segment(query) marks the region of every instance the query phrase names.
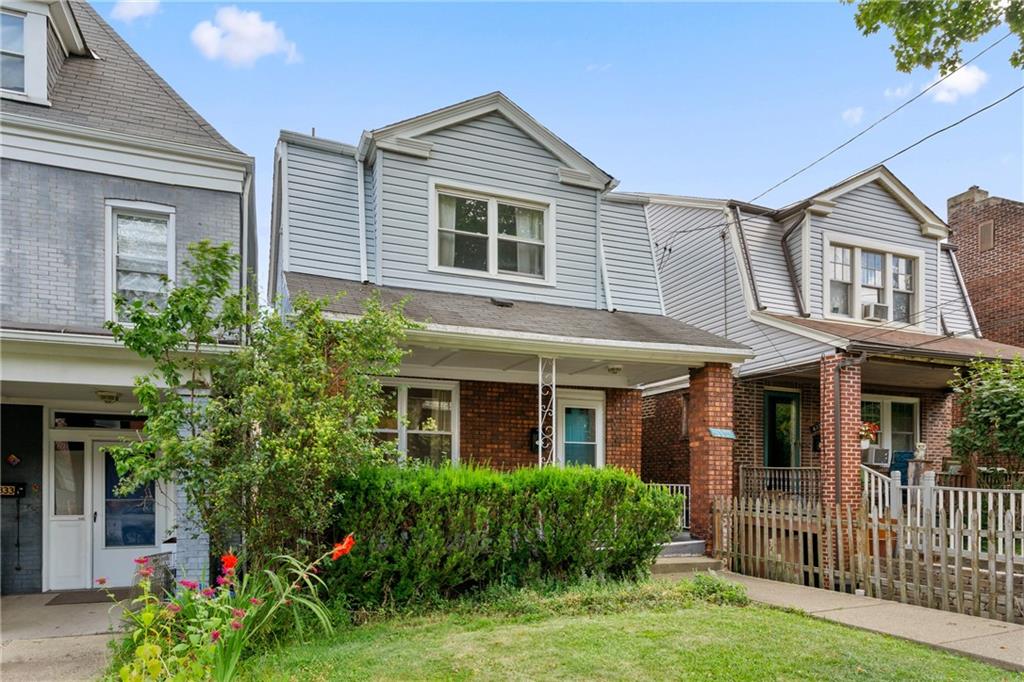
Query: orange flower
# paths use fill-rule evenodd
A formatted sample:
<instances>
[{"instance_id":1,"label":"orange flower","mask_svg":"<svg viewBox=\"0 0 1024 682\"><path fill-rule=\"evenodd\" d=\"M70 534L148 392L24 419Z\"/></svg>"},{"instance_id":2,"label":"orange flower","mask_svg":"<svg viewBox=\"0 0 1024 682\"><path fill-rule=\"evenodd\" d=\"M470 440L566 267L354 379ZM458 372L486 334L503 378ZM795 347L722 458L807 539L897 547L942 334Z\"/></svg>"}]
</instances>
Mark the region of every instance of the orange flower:
<instances>
[{"instance_id":1,"label":"orange flower","mask_svg":"<svg viewBox=\"0 0 1024 682\"><path fill-rule=\"evenodd\" d=\"M337 561L336 560L350 552L355 543L354 537L351 532L342 542L334 544L330 559Z\"/></svg>"},{"instance_id":2,"label":"orange flower","mask_svg":"<svg viewBox=\"0 0 1024 682\"><path fill-rule=\"evenodd\" d=\"M221 561L222 567L224 571L232 570L236 567L238 560L237 556L232 553L233 552L229 552L221 556Z\"/></svg>"}]
</instances>

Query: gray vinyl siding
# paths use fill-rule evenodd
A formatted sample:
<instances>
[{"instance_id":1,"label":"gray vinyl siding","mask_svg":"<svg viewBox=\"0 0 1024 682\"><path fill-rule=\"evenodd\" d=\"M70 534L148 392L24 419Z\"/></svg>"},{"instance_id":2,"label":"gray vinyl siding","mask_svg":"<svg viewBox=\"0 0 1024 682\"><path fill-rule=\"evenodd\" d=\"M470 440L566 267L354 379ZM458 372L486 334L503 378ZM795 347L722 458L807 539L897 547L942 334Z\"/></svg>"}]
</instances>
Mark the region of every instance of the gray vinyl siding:
<instances>
[{"instance_id":1,"label":"gray vinyl siding","mask_svg":"<svg viewBox=\"0 0 1024 682\"><path fill-rule=\"evenodd\" d=\"M757 286L760 303L770 311L794 315L799 314L786 265L781 242L783 228L768 217L741 214L742 222L741 226L744 233Z\"/></svg>"},{"instance_id":2,"label":"gray vinyl siding","mask_svg":"<svg viewBox=\"0 0 1024 682\"><path fill-rule=\"evenodd\" d=\"M377 167L367 167L364 161L364 185L365 207L366 240L367 254L367 279L372 282L376 280L376 250L377 246L376 223L377 209L376 205L377 195L376 191L377 181Z\"/></svg>"},{"instance_id":3,"label":"gray vinyl siding","mask_svg":"<svg viewBox=\"0 0 1024 682\"><path fill-rule=\"evenodd\" d=\"M721 209L689 208L652 203L647 210L652 233L657 243L671 245L672 251L662 262L660 274L667 315L676 319L751 347L756 357L743 363L739 371L741 375L813 361L830 347L801 336L761 324L750 319L744 299L736 255L728 239L724 240L720 236L725 215Z\"/></svg>"},{"instance_id":4,"label":"gray vinyl siding","mask_svg":"<svg viewBox=\"0 0 1024 682\"><path fill-rule=\"evenodd\" d=\"M601 225L603 244L612 298L616 309L631 312L661 314L662 310L643 205L603 202L601 209Z\"/></svg>"},{"instance_id":5,"label":"gray vinyl siding","mask_svg":"<svg viewBox=\"0 0 1024 682\"><path fill-rule=\"evenodd\" d=\"M805 225L800 225L790 234L785 246L789 253L792 260L794 275L798 286L803 287L803 255L802 242ZM780 226L783 234L792 222L785 225ZM807 306L807 301L803 301L806 308ZM802 224L803 220L801 217L800 221Z\"/></svg>"},{"instance_id":6,"label":"gray vinyl siding","mask_svg":"<svg viewBox=\"0 0 1024 682\"><path fill-rule=\"evenodd\" d=\"M923 327L930 331L938 331L937 296L938 269L936 240L922 235L919 221L878 184L873 182L857 188L839 197L831 214L825 217L812 217L811 250L812 261L811 282L812 314L821 317L824 311L822 286L824 273L823 231L858 238L866 238L923 251Z\"/></svg>"},{"instance_id":7,"label":"gray vinyl siding","mask_svg":"<svg viewBox=\"0 0 1024 682\"><path fill-rule=\"evenodd\" d=\"M972 333L973 329L968 308L967 300L954 272L952 253L943 250L939 258L939 287L943 303L941 309L947 328L951 333Z\"/></svg>"},{"instance_id":8,"label":"gray vinyl siding","mask_svg":"<svg viewBox=\"0 0 1024 682\"><path fill-rule=\"evenodd\" d=\"M351 156L289 143L287 147L288 227L288 262L290 271L322 275L358 281L360 274L358 206L355 159Z\"/></svg>"},{"instance_id":9,"label":"gray vinyl siding","mask_svg":"<svg viewBox=\"0 0 1024 682\"><path fill-rule=\"evenodd\" d=\"M52 25L48 21L47 28L47 93L52 92L55 85L65 58L64 52L57 35Z\"/></svg>"},{"instance_id":10,"label":"gray vinyl siding","mask_svg":"<svg viewBox=\"0 0 1024 682\"><path fill-rule=\"evenodd\" d=\"M598 192L559 183L557 169L564 164L501 115L491 114L416 138L434 145L429 160L385 151L381 190L382 248L382 284L479 295L496 295L548 303L596 307L597 274L595 216ZM428 178L546 197L556 201L556 287L432 271L428 269Z\"/></svg>"}]
</instances>

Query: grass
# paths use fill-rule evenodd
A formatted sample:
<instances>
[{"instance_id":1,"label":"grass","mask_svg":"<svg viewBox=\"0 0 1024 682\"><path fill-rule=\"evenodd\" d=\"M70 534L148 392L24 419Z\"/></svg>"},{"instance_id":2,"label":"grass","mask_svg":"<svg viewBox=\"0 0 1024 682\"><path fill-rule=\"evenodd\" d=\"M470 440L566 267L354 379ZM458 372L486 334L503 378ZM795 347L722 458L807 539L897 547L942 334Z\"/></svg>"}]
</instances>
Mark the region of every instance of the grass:
<instances>
[{"instance_id":1,"label":"grass","mask_svg":"<svg viewBox=\"0 0 1024 682\"><path fill-rule=\"evenodd\" d=\"M993 667L919 645L818 620L800 614L745 604L743 593L706 579L674 585L662 582L639 585L588 585L546 594L519 591L453 604L448 611L371 619L363 625L344 628L330 639L284 647L248 661L244 674L248 680L447 680L552 679L559 680L680 679L979 680L1024 679Z\"/></svg>"}]
</instances>

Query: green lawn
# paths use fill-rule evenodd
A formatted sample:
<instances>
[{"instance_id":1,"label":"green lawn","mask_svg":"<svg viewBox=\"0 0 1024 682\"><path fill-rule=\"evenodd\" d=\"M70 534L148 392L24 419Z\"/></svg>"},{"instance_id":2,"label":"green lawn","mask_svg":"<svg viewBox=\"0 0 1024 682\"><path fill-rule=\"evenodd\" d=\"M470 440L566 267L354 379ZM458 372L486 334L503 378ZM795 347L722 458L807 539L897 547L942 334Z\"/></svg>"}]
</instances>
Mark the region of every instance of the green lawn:
<instances>
[{"instance_id":1,"label":"green lawn","mask_svg":"<svg viewBox=\"0 0 1024 682\"><path fill-rule=\"evenodd\" d=\"M399 617L358 627L346 627L327 640L288 647L249 661L245 672L251 680L287 680L572 679L686 679L973 680L1024 679L996 668L918 645L809 618L803 615L756 606L718 606L699 601L686 605L676 598L613 599L607 606L577 594L570 609L564 606L518 609L515 615L491 608L436 615Z\"/></svg>"}]
</instances>

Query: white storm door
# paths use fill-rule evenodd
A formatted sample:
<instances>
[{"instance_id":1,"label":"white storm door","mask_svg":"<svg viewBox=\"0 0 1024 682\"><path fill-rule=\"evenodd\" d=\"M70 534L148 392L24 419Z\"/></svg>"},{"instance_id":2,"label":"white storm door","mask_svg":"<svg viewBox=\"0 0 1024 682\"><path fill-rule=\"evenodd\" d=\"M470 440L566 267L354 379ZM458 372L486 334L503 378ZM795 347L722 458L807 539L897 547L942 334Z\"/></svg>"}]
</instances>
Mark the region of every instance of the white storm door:
<instances>
[{"instance_id":1,"label":"white storm door","mask_svg":"<svg viewBox=\"0 0 1024 682\"><path fill-rule=\"evenodd\" d=\"M92 445L92 471L94 508L92 518L93 576L106 578L109 586L128 586L132 584L136 565L132 562L136 557L158 553L158 544L163 540L165 514L159 513L154 486L150 485L127 496L119 496L115 494L119 479L113 457L104 450L117 442L95 441Z\"/></svg>"},{"instance_id":2,"label":"white storm door","mask_svg":"<svg viewBox=\"0 0 1024 682\"><path fill-rule=\"evenodd\" d=\"M83 589L89 587L91 580L90 532L91 492L91 463L88 454L88 440L57 440L52 442L49 477L51 483L47 503L50 507L47 538L48 546L48 589L53 590Z\"/></svg>"},{"instance_id":3,"label":"white storm door","mask_svg":"<svg viewBox=\"0 0 1024 682\"><path fill-rule=\"evenodd\" d=\"M558 424L557 428L558 446L558 459L564 465L587 465L600 468L604 466L605 416L604 395L600 392L562 390L558 394Z\"/></svg>"}]
</instances>

